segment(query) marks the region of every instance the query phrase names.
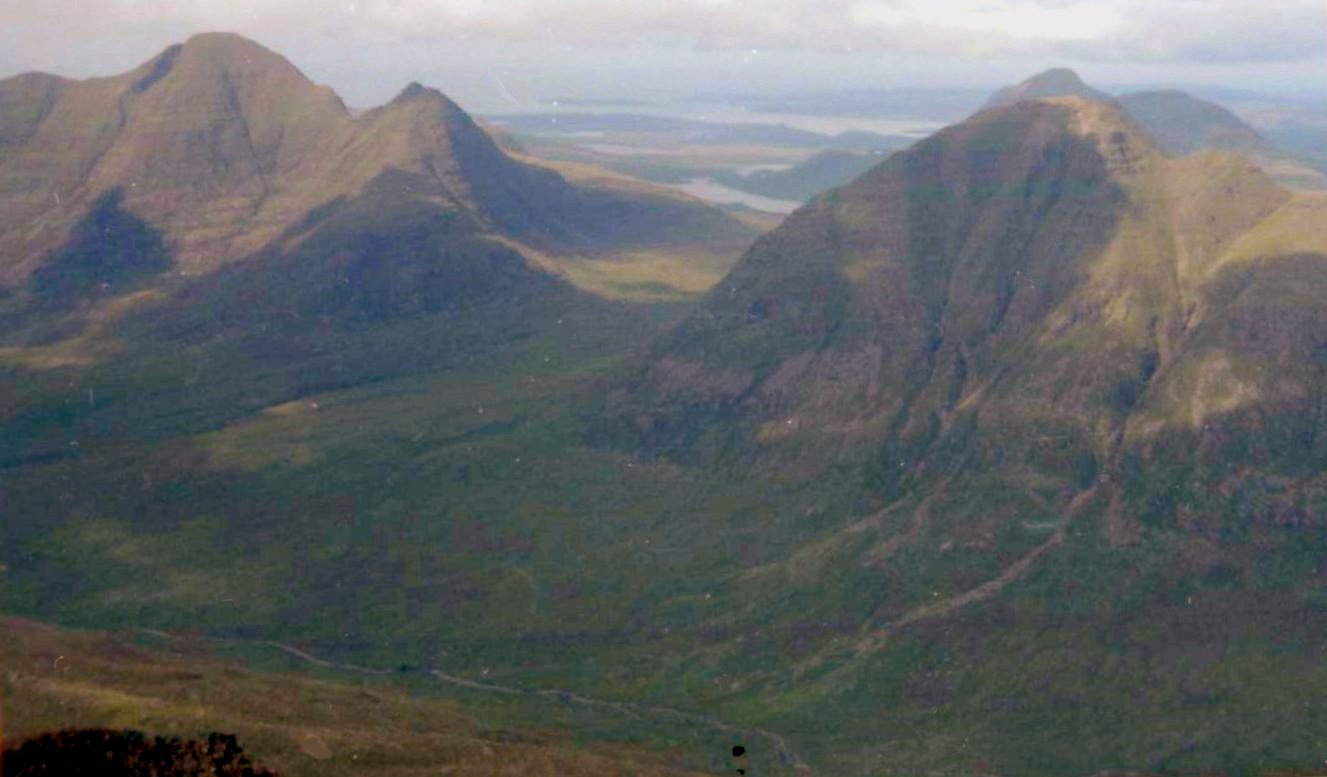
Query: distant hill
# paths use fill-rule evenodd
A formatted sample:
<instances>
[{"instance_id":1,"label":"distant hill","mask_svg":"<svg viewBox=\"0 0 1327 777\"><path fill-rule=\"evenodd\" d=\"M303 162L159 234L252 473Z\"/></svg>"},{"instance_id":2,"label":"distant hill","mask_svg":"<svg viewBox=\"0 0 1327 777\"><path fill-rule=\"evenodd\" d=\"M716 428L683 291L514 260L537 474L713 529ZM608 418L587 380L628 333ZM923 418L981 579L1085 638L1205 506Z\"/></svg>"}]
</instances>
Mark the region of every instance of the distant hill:
<instances>
[{"instance_id":1,"label":"distant hill","mask_svg":"<svg viewBox=\"0 0 1327 777\"><path fill-rule=\"evenodd\" d=\"M986 103L986 108L1008 105L1022 101L1059 97L1075 96L1098 101L1107 101L1112 98L1107 93L1094 89L1083 82L1075 71L1065 68L1053 68L1033 76L1018 84L997 91Z\"/></svg>"},{"instance_id":2,"label":"distant hill","mask_svg":"<svg viewBox=\"0 0 1327 777\"><path fill-rule=\"evenodd\" d=\"M799 91L795 94L701 94L695 98L720 106L732 105L767 113L790 113L806 115L873 117L895 120L900 119L931 122L947 122L959 120L981 106L990 95L983 90L971 88L903 88L842 88L827 92Z\"/></svg>"},{"instance_id":3,"label":"distant hill","mask_svg":"<svg viewBox=\"0 0 1327 777\"><path fill-rule=\"evenodd\" d=\"M1266 136L1278 146L1306 160L1321 172L1327 173L1327 115L1311 113L1303 116L1291 116L1278 121L1264 130Z\"/></svg>"},{"instance_id":4,"label":"distant hill","mask_svg":"<svg viewBox=\"0 0 1327 777\"><path fill-rule=\"evenodd\" d=\"M1086 85L1072 70L1058 68L1047 71L1017 85L999 91L990 98L986 107L1005 105L1028 99L1074 96L1105 102L1117 101L1132 118L1149 133L1161 150L1172 156L1182 156L1206 150L1228 150L1245 154L1263 167L1281 183L1295 188L1314 189L1327 188L1327 177L1270 143L1254 128L1220 105L1177 90L1138 92L1115 97Z\"/></svg>"},{"instance_id":5,"label":"distant hill","mask_svg":"<svg viewBox=\"0 0 1327 777\"><path fill-rule=\"evenodd\" d=\"M733 173L718 173L712 177L726 186L772 198L802 202L819 193L844 185L881 162L885 158L880 155L828 150L816 154L786 170L774 171L764 170L745 175Z\"/></svg>"},{"instance_id":6,"label":"distant hill","mask_svg":"<svg viewBox=\"0 0 1327 777\"><path fill-rule=\"evenodd\" d=\"M545 135L571 135L596 132L619 133L667 134L671 143L706 145L756 144L761 145L841 149L846 150L873 150L893 148L912 142L910 138L860 131L851 131L834 134L814 132L784 125L758 122L734 123L716 122L656 115L611 113L545 113L491 116L489 122L510 132L524 132Z\"/></svg>"},{"instance_id":7,"label":"distant hill","mask_svg":"<svg viewBox=\"0 0 1327 777\"><path fill-rule=\"evenodd\" d=\"M1221 106L1192 96L1180 91L1155 91L1121 95L1118 100L1128 113L1146 129L1164 152L1174 155L1184 155L1207 149L1221 149L1244 152L1264 152L1270 150L1269 145L1255 129Z\"/></svg>"},{"instance_id":8,"label":"distant hill","mask_svg":"<svg viewBox=\"0 0 1327 777\"><path fill-rule=\"evenodd\" d=\"M1222 106L1179 91L1156 91L1121 95L1118 100L1125 110L1147 130L1162 150L1171 155L1185 155L1204 150L1229 150L1244 154L1259 164L1281 183L1298 188L1327 189L1327 177L1300 160L1301 156L1288 153L1267 139L1253 127ZM1292 144L1283 147L1294 150Z\"/></svg>"}]
</instances>

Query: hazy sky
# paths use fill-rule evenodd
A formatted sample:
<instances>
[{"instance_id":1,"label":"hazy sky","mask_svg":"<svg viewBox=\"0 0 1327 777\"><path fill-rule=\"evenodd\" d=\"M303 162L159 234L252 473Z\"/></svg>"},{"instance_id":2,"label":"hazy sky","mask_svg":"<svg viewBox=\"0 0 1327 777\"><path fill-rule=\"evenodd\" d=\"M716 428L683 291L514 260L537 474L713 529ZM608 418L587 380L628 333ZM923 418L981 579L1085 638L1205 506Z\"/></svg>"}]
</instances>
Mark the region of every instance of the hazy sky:
<instances>
[{"instance_id":1,"label":"hazy sky","mask_svg":"<svg viewBox=\"0 0 1327 777\"><path fill-rule=\"evenodd\" d=\"M1201 82L1248 88L1325 92L1327 83L1327 0L0 0L0 76L35 68L77 77L124 71L195 31L228 30L245 34L283 53L314 79L335 87L353 106L382 103L412 79L437 86L478 111L525 108L552 97L650 96L696 92L766 92L882 86L997 86L1053 64L1069 64L1097 84Z\"/></svg>"}]
</instances>

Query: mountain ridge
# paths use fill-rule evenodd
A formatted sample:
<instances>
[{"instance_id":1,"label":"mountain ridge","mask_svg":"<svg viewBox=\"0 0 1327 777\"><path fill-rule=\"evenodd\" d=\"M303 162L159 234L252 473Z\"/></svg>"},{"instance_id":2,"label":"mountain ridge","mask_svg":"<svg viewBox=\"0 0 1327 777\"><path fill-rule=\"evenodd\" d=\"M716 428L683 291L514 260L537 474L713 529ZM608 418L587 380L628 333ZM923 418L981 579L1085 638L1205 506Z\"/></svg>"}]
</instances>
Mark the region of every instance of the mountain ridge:
<instances>
[{"instance_id":1,"label":"mountain ridge","mask_svg":"<svg viewBox=\"0 0 1327 777\"><path fill-rule=\"evenodd\" d=\"M123 188L125 206L162 229L184 274L205 273L254 252L316 207L339 196L352 196L389 167L424 172L452 191L447 197L466 204L490 230L515 230L543 251L601 251L634 236L646 242L669 242L667 233L621 191L608 196L591 186L569 185L554 171L508 158L464 112L441 93L413 83L388 103L354 118L331 89L315 85L283 57L236 34L204 33L169 48L126 74L77 82L41 76L22 76L0 82L0 138L12 139L14 152L0 167L0 195L17 214L44 226L37 239L12 227L0 236L0 279L14 285L31 272L89 202L113 188ZM700 238L739 240L745 229L698 203L640 190L636 198L651 198L672 217L685 219ZM611 235L598 235L606 227L580 213L587 198L617 210L631 222ZM73 153L53 154L56 147L72 146Z\"/></svg>"}]
</instances>

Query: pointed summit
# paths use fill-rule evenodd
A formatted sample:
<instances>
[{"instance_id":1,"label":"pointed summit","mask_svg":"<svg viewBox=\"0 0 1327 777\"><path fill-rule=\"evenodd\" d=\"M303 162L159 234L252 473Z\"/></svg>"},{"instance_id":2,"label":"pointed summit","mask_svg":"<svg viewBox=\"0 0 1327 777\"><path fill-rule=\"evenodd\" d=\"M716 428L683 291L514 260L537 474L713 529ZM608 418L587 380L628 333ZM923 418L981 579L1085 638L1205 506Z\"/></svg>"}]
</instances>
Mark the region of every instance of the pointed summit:
<instances>
[{"instance_id":1,"label":"pointed summit","mask_svg":"<svg viewBox=\"0 0 1327 777\"><path fill-rule=\"evenodd\" d=\"M1095 101L1108 101L1112 99L1109 95L1085 84L1075 71L1067 68L1052 68L1028 79L1017 85L1002 89L995 93L985 106L987 108L1016 103L1021 101L1059 97L1076 96Z\"/></svg>"},{"instance_id":2,"label":"pointed summit","mask_svg":"<svg viewBox=\"0 0 1327 777\"><path fill-rule=\"evenodd\" d=\"M434 88L426 86L417 81L412 81L394 98L392 102L420 99L427 98L448 100L442 92Z\"/></svg>"},{"instance_id":3,"label":"pointed summit","mask_svg":"<svg viewBox=\"0 0 1327 777\"><path fill-rule=\"evenodd\" d=\"M459 124L465 126L451 126L450 131L470 131L473 123L463 109L440 90L420 83L414 80L389 102L370 113L381 115L418 115L426 117L427 121L442 121L448 124ZM473 131L480 131L475 126Z\"/></svg>"}]
</instances>

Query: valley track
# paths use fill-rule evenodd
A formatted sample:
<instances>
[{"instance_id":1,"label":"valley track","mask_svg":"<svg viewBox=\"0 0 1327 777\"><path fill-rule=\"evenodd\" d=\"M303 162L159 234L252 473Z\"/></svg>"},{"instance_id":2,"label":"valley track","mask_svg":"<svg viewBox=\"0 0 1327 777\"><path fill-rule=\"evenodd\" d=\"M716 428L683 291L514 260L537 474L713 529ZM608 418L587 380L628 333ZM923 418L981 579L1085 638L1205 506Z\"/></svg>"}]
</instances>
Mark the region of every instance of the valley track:
<instances>
[{"instance_id":1,"label":"valley track","mask_svg":"<svg viewBox=\"0 0 1327 777\"><path fill-rule=\"evenodd\" d=\"M781 763L795 769L799 775L811 775L810 767L794 753L782 735L762 728L742 726L708 716L671 708L592 698L567 690L554 688L536 689L485 683L449 674L431 667L413 672L423 672L446 684L477 691L520 697L554 697L563 703L610 709L640 720L646 715L662 716L749 738L760 737L771 743ZM400 673L395 670L374 668L336 662L321 658L290 644L273 641L175 635L155 629L136 629L138 633L169 640L184 639L202 639L213 643L258 645L275 649L295 659L327 670L373 676L390 676Z\"/></svg>"}]
</instances>

